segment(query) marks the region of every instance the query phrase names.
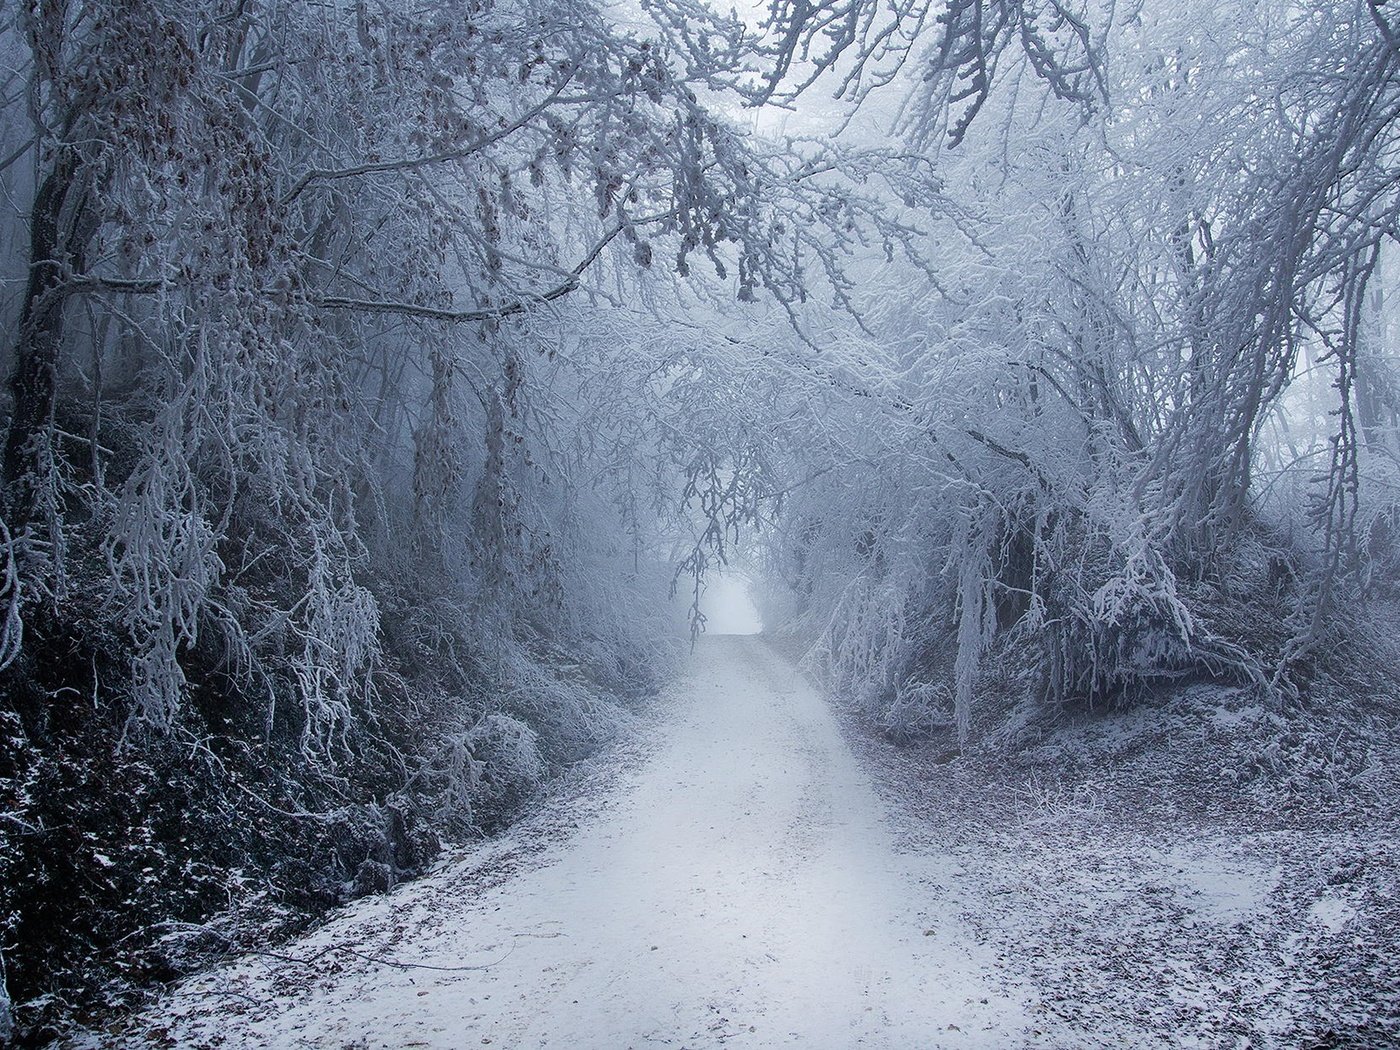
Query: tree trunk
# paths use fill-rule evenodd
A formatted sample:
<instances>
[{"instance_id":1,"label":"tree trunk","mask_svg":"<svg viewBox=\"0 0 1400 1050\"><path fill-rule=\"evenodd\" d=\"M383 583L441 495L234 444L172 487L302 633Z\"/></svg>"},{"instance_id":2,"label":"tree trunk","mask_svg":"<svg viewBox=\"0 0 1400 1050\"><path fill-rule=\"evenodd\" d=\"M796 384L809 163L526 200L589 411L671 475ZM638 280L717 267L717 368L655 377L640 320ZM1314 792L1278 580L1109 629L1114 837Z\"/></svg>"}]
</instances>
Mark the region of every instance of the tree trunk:
<instances>
[{"instance_id":1,"label":"tree trunk","mask_svg":"<svg viewBox=\"0 0 1400 1050\"><path fill-rule=\"evenodd\" d=\"M15 367L9 381L13 411L3 450L4 509L11 529L18 534L35 516L39 493L44 490L44 475L52 468L49 439L53 419L66 299L63 286L67 270L82 267L81 252L63 232L64 211L72 186L77 163L71 150L62 150L52 171L44 178L36 196L31 216L29 277L20 319Z\"/></svg>"}]
</instances>

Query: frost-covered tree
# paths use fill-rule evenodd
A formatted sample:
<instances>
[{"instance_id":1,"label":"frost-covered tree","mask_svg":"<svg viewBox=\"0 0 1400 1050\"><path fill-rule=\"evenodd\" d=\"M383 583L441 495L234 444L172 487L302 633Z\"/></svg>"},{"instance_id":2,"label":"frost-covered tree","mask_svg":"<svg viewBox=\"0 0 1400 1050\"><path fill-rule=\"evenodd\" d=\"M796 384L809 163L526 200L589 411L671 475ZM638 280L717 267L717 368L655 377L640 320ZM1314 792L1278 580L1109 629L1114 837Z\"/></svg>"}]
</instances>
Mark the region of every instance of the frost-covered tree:
<instances>
[{"instance_id":1,"label":"frost-covered tree","mask_svg":"<svg viewBox=\"0 0 1400 1050\"><path fill-rule=\"evenodd\" d=\"M1349 1L1302 13L1284 4L1243 9L1170 5L1079 12L1064 23L1087 50L1077 69L1102 102L1065 89L1029 52L1002 47L981 90L929 96L956 12L927 31L935 65L902 81L910 97L898 122L939 167L968 243L946 228L935 261L938 291L865 302L874 335L832 343L838 378L811 377L837 399L791 443L795 490L788 498L777 568L800 592L818 655L835 681L867 698L894 727L953 721L966 735L980 656L994 643L1035 654L1028 689L1054 701L1120 699L1153 684L1208 673L1289 694L1343 596L1386 577L1388 496L1360 512L1365 473L1388 477L1387 458L1368 453L1358 391L1386 388L1391 366L1372 356L1377 269L1396 228L1394 41L1382 8ZM1258 485L1257 464L1278 461L1273 441L1300 389L1312 391L1313 416L1287 474ZM992 20L1031 9L968 4L968 10ZM953 150L928 138L926 127L952 128Z\"/></svg>"},{"instance_id":2,"label":"frost-covered tree","mask_svg":"<svg viewBox=\"0 0 1400 1050\"><path fill-rule=\"evenodd\" d=\"M729 457L704 396L704 335L664 320L698 303L769 301L795 319L809 297L849 297L844 259L862 242L911 259L918 254L918 225L867 184L872 175L926 212L940 198L920 171L878 172L874 153L758 139L730 117L754 58L742 25L697 6L680 36L665 11L631 19L577 0L456 0L435 4L140 0L0 6L5 73L0 169L5 188L5 419L0 577L0 793L5 977L21 999L120 950L129 973L164 971L242 929L226 903L310 910L421 868L439 835L472 835L500 824L549 771L609 736L676 655L669 535L697 504L727 514L721 474L698 467ZM68 882L96 887L79 901L57 889ZM271 888L259 896L240 873L256 870Z\"/></svg>"}]
</instances>

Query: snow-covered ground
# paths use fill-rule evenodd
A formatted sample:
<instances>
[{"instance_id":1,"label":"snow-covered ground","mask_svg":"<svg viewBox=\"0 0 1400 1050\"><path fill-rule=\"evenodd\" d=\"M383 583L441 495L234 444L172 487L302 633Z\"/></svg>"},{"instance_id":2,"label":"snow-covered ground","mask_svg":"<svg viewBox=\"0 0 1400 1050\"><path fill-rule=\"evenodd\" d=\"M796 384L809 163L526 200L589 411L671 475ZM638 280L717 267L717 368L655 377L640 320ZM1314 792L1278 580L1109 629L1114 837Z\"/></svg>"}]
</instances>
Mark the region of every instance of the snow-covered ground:
<instances>
[{"instance_id":1,"label":"snow-covered ground","mask_svg":"<svg viewBox=\"0 0 1400 1050\"><path fill-rule=\"evenodd\" d=\"M190 980L120 1029L91 1037L86 1045L210 1047L683 1047L932 1048L1373 1047L1400 1045L1400 830L1390 809L1371 803L1278 813L1202 764L1221 742L1202 739L1194 704L1060 729L1029 750L943 751L937 742L899 748L847 711L842 723L792 666L760 637L703 638L687 672L628 739L568 777L552 798L508 835L458 855L433 875L353 906L311 936Z\"/></svg>"},{"instance_id":2,"label":"snow-covered ground","mask_svg":"<svg viewBox=\"0 0 1400 1050\"><path fill-rule=\"evenodd\" d=\"M571 802L562 799L526 827L380 899L364 900L306 939L199 977L152 1005L123 1035L98 1036L98 1042L127 1046L542 1047L1004 1047L1036 1042L1023 1001L959 920L957 868L939 851L898 852L873 786L845 743L829 709L789 663L756 637L703 638L686 677L671 690L639 746L614 753L615 774Z\"/></svg>"},{"instance_id":3,"label":"snow-covered ground","mask_svg":"<svg viewBox=\"0 0 1400 1050\"><path fill-rule=\"evenodd\" d=\"M1297 768L1268 773L1247 789L1220 772L1244 764L1235 751L1202 732L1198 696L1129 714L1093 717L1050 730L1041 744L1015 749L1002 744L958 754L935 744L901 748L871 731L852 711L844 716L846 734L883 797L901 851L951 857L958 866L956 910L978 941L993 950L1006 979L1020 982L1037 1034L1025 1045L1070 1050L1184 1047L1239 1050L1374 1050L1400 1046L1400 841L1394 798L1351 785L1331 798L1309 780L1301 796L1291 791ZM1390 738L1375 735L1373 759L1394 772L1396 752Z\"/></svg>"}]
</instances>

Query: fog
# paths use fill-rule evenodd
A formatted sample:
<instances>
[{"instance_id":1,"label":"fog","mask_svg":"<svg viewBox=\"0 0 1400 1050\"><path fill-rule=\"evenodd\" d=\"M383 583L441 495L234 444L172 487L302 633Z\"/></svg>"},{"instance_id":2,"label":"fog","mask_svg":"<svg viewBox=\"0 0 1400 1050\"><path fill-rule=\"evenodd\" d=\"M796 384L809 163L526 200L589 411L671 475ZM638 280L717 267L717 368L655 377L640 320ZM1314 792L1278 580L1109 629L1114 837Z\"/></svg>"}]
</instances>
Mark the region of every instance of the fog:
<instances>
[{"instance_id":1,"label":"fog","mask_svg":"<svg viewBox=\"0 0 1400 1050\"><path fill-rule=\"evenodd\" d=\"M749 635L762 633L763 625L751 594L753 583L747 574L724 570L714 575L708 580L700 606L705 619L705 633L712 635Z\"/></svg>"}]
</instances>

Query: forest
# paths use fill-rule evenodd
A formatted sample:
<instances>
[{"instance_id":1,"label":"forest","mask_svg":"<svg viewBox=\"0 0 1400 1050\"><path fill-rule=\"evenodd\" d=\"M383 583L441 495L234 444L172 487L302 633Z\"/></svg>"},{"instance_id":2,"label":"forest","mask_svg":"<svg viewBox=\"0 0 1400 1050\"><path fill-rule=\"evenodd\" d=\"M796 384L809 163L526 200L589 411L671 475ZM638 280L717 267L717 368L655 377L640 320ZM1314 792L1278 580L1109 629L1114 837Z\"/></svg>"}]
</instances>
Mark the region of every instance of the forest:
<instances>
[{"instance_id":1,"label":"forest","mask_svg":"<svg viewBox=\"0 0 1400 1050\"><path fill-rule=\"evenodd\" d=\"M1225 757L1232 791L1267 782L1317 800L1392 792L1400 691L1400 10L1385 0L783 0L728 11L706 0L0 0L0 425L0 1044L40 1045L241 952L304 933L352 899L385 893L516 825L568 770L625 737L705 643L707 581L738 567L751 575L766 629L858 728L903 747L1003 762L1065 720L1153 711L1203 687L1267 713L1247 747Z\"/></svg>"}]
</instances>

